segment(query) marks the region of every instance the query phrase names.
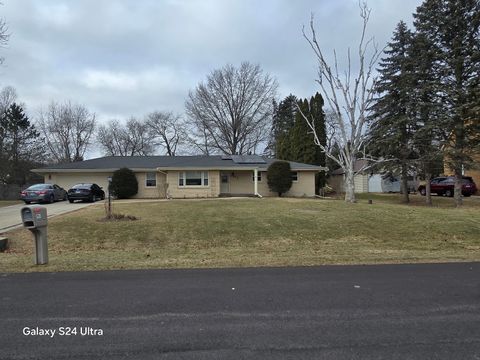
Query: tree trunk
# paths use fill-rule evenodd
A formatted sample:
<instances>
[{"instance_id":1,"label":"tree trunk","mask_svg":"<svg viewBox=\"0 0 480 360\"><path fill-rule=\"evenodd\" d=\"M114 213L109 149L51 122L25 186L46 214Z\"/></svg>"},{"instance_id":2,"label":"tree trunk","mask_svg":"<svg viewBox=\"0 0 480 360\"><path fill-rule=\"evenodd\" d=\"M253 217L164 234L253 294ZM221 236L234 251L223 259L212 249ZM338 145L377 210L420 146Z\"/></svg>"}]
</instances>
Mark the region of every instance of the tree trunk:
<instances>
[{"instance_id":1,"label":"tree trunk","mask_svg":"<svg viewBox=\"0 0 480 360\"><path fill-rule=\"evenodd\" d=\"M430 180L431 182L431 174L427 172L426 174L425 172L425 177L426 183L425 187L426 195L426 205L428 206L432 206L431 187Z\"/></svg>"},{"instance_id":2,"label":"tree trunk","mask_svg":"<svg viewBox=\"0 0 480 360\"><path fill-rule=\"evenodd\" d=\"M356 202L355 193L354 174L353 165L351 167L347 167L345 170L345 202L351 203L355 203Z\"/></svg>"},{"instance_id":3,"label":"tree trunk","mask_svg":"<svg viewBox=\"0 0 480 360\"><path fill-rule=\"evenodd\" d=\"M401 176L401 186L402 198L402 202L407 204L409 203L408 184L408 171L406 165L402 165Z\"/></svg>"},{"instance_id":4,"label":"tree trunk","mask_svg":"<svg viewBox=\"0 0 480 360\"><path fill-rule=\"evenodd\" d=\"M455 203L457 208L462 206L463 205L462 194L463 177L461 169L457 169L456 168L455 173L454 195Z\"/></svg>"}]
</instances>

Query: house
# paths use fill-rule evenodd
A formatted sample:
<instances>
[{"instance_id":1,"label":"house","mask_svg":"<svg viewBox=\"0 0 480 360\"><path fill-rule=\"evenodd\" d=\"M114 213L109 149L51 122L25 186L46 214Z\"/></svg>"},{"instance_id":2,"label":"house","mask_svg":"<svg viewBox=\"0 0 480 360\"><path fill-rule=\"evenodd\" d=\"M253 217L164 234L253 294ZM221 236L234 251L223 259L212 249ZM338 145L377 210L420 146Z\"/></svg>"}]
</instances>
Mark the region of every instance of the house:
<instances>
[{"instance_id":1,"label":"house","mask_svg":"<svg viewBox=\"0 0 480 360\"><path fill-rule=\"evenodd\" d=\"M477 165L472 169L467 169L463 171L463 176L467 176L472 177L473 181L479 186L480 182L480 153L473 153L472 157ZM454 173L453 169L451 169L448 165L447 161L444 161L444 173L447 174L453 175Z\"/></svg>"},{"instance_id":2,"label":"house","mask_svg":"<svg viewBox=\"0 0 480 360\"><path fill-rule=\"evenodd\" d=\"M355 193L364 193L369 192L369 188L368 184L369 180L369 176L368 172L364 171L359 172L366 164L366 160L357 160L354 165L354 170L356 174L354 178ZM329 178L328 183L336 193L345 193L345 171L341 168L335 170L331 173Z\"/></svg>"},{"instance_id":3,"label":"house","mask_svg":"<svg viewBox=\"0 0 480 360\"><path fill-rule=\"evenodd\" d=\"M374 172L370 169L362 170L367 164L365 160L356 160L354 167L355 174L354 179L355 193L367 193L382 192L384 193L401 192L401 177L390 172L381 172L383 173ZM332 172L328 181L329 184L336 193L345 193L345 173L343 169L339 168ZM408 187L410 192L415 192L419 185L416 174L410 172L408 178Z\"/></svg>"},{"instance_id":4,"label":"house","mask_svg":"<svg viewBox=\"0 0 480 360\"><path fill-rule=\"evenodd\" d=\"M276 159L270 159L255 155L234 155L226 156L111 156L71 163L49 166L31 171L43 175L45 183L54 183L66 189L78 183L96 183L104 189L108 189L108 180L116 169L127 167L135 173L139 184L137 198L186 198L232 196L240 195L245 196L276 196L277 194L270 192L267 184L266 173L268 166ZM291 189L284 195L289 196L300 197L304 196L311 197L315 196L315 174L327 169L317 166L294 162L290 162L293 183Z\"/></svg>"}]
</instances>

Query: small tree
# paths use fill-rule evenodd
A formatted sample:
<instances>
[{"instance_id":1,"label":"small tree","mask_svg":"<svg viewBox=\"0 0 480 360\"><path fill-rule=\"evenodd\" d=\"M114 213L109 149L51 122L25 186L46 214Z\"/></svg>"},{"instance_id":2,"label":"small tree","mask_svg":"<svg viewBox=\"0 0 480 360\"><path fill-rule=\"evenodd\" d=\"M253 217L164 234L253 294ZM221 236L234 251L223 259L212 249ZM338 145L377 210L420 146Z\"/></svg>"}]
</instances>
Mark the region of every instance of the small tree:
<instances>
[{"instance_id":1,"label":"small tree","mask_svg":"<svg viewBox=\"0 0 480 360\"><path fill-rule=\"evenodd\" d=\"M113 195L120 199L124 199L129 198L137 194L138 190L138 182L135 175L133 171L127 168L121 168L113 173L112 179L109 190Z\"/></svg>"},{"instance_id":2,"label":"small tree","mask_svg":"<svg viewBox=\"0 0 480 360\"><path fill-rule=\"evenodd\" d=\"M292 184L291 169L289 163L284 161L276 161L269 166L267 172L267 181L269 188L272 192L276 192L280 197L290 189Z\"/></svg>"}]
</instances>

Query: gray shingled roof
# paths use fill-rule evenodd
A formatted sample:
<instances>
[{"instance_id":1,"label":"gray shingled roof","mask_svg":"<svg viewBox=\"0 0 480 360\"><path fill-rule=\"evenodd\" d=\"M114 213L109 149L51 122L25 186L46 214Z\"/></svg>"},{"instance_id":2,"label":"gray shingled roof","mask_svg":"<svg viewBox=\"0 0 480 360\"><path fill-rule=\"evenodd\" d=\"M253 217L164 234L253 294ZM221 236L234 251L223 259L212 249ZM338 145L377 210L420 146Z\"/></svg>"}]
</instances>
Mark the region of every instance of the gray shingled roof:
<instances>
[{"instance_id":1,"label":"gray shingled roof","mask_svg":"<svg viewBox=\"0 0 480 360\"><path fill-rule=\"evenodd\" d=\"M124 167L135 169L144 169L194 167L215 169L230 168L244 168L251 169L255 167L262 169L266 169L270 164L276 160L253 155L236 159L236 162L232 157L218 156L205 156L201 155L199 156L110 156L92 159L78 162L52 165L39 169L34 169L34 171L45 172L49 170L91 170L116 169ZM294 162L290 162L292 170L321 170L322 168L318 166Z\"/></svg>"},{"instance_id":2,"label":"gray shingled roof","mask_svg":"<svg viewBox=\"0 0 480 360\"><path fill-rule=\"evenodd\" d=\"M358 172L359 170L363 168L368 164L367 160L361 159L357 160L356 160L354 164L354 172ZM330 173L333 175L343 175L345 172L343 168L339 168Z\"/></svg>"}]
</instances>

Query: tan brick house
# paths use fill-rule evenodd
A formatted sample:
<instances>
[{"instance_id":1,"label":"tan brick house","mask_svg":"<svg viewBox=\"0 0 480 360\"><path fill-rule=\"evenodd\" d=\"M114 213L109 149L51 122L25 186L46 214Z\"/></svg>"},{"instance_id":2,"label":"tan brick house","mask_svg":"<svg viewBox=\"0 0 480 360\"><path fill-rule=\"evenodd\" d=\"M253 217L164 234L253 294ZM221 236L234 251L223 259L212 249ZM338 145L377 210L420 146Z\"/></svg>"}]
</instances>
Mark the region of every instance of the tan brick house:
<instances>
[{"instance_id":1,"label":"tan brick house","mask_svg":"<svg viewBox=\"0 0 480 360\"><path fill-rule=\"evenodd\" d=\"M46 183L54 183L66 189L78 183L95 183L104 188L108 189L108 179L116 169L126 167L134 171L139 184L137 198L184 198L234 196L276 196L270 192L267 185L266 172L269 165L276 160L254 155L234 155L227 156L111 156L71 163L49 166L31 171L43 175ZM321 167L302 163L290 162L293 184L286 196L303 197L313 197L315 193L315 174L326 169Z\"/></svg>"}]
</instances>

